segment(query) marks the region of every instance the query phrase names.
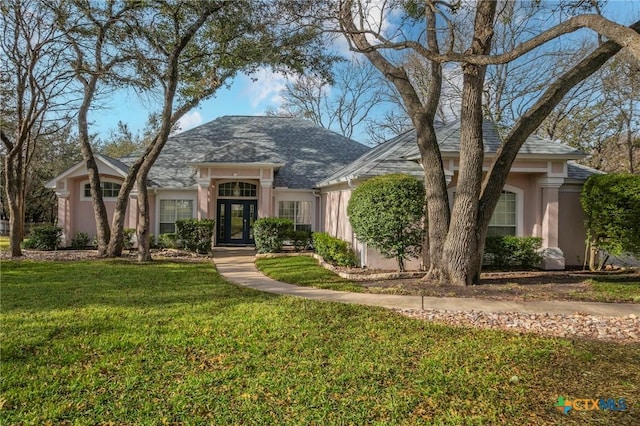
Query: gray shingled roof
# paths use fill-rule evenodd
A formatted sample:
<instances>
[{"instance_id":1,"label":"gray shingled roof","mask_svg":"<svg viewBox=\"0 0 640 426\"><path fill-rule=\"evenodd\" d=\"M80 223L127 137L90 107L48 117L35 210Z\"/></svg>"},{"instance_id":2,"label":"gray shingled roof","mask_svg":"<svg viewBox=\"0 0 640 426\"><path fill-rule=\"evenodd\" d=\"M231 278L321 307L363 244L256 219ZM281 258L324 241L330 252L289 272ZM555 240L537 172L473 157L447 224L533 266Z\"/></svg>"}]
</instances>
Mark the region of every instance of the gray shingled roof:
<instances>
[{"instance_id":1,"label":"gray shingled roof","mask_svg":"<svg viewBox=\"0 0 640 426\"><path fill-rule=\"evenodd\" d=\"M416 142L416 133L413 129L381 144L352 163L339 170L319 183L320 187L346 181L351 178L364 178L392 173L406 173L422 177L422 169L419 164L420 154ZM582 152L562 143L542 138L536 135L532 135L526 140L521 149L519 155L525 154L545 156L550 155L556 155L566 158L579 158L583 156ZM458 153L460 138L460 121L435 127L441 152L446 153ZM483 133L485 153L495 153L503 142L495 124L486 120L483 123Z\"/></svg>"},{"instance_id":2,"label":"gray shingled roof","mask_svg":"<svg viewBox=\"0 0 640 426\"><path fill-rule=\"evenodd\" d=\"M193 187L196 183L196 170L191 166L195 163L266 163L282 164L275 176L274 186L299 189L314 188L317 182L354 160L371 149L355 141L323 128L303 119L265 116L224 116L198 127L171 137L167 142L149 175L152 185L168 188ZM123 158L124 163L131 163L131 159Z\"/></svg>"},{"instance_id":3,"label":"gray shingled roof","mask_svg":"<svg viewBox=\"0 0 640 426\"><path fill-rule=\"evenodd\" d=\"M605 172L600 171L596 169L576 163L573 161L568 161L567 164L568 179L572 179L578 181L584 181L592 175L597 174L605 174Z\"/></svg>"}]
</instances>

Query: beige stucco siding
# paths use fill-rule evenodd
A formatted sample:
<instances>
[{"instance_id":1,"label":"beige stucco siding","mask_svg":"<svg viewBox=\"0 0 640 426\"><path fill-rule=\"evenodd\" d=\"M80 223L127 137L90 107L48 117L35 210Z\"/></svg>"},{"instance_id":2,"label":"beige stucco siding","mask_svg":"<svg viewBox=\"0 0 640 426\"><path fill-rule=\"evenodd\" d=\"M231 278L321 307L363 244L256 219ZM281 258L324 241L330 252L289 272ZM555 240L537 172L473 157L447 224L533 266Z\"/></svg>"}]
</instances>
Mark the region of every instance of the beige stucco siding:
<instances>
[{"instance_id":1,"label":"beige stucco siding","mask_svg":"<svg viewBox=\"0 0 640 426\"><path fill-rule=\"evenodd\" d=\"M580 203L580 192L581 186L577 185L568 185L566 184L561 187L559 194L559 247L564 253L566 265L583 265L585 253L585 248L586 232L584 224L585 215Z\"/></svg>"}]
</instances>

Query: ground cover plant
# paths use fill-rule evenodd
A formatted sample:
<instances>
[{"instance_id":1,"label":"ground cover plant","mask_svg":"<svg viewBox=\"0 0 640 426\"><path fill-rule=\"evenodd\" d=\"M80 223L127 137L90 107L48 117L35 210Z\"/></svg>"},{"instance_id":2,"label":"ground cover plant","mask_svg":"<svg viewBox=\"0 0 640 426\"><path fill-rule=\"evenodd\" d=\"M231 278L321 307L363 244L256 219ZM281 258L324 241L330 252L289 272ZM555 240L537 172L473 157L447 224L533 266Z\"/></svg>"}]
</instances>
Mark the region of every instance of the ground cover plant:
<instances>
[{"instance_id":1,"label":"ground cover plant","mask_svg":"<svg viewBox=\"0 0 640 426\"><path fill-rule=\"evenodd\" d=\"M304 286L311 287L342 291L359 292L363 292L364 288L353 281L347 280L328 270L319 266L317 261L313 258L309 256L285 256L287 257L261 258L256 260L256 267L264 274L278 281Z\"/></svg>"},{"instance_id":2,"label":"ground cover plant","mask_svg":"<svg viewBox=\"0 0 640 426\"><path fill-rule=\"evenodd\" d=\"M552 424L582 424L586 421L616 425L637 424L640 418L640 350L635 346L536 337L504 332L458 328L410 319L383 309L281 297L234 286L221 279L210 263L165 261L137 264L122 260L99 260L76 262L2 261L0 400L2 424L86 424L90 423L141 424ZM625 398L629 409L621 412L573 411L565 416L553 407L558 398Z\"/></svg>"}]
</instances>

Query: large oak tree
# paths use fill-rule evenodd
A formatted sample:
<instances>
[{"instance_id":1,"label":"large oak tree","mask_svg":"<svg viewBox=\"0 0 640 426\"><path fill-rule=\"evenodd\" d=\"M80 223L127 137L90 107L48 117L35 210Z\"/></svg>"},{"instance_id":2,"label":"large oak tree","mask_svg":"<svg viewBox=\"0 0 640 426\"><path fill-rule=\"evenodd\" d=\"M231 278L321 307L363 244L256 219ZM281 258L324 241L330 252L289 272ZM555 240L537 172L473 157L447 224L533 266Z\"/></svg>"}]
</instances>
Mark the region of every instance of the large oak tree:
<instances>
[{"instance_id":1,"label":"large oak tree","mask_svg":"<svg viewBox=\"0 0 640 426\"><path fill-rule=\"evenodd\" d=\"M535 35L510 49L492 54L491 49L497 15L498 1L480 0L472 5L474 18L472 35L463 43L453 42L454 31L445 25L453 22L450 18L456 11L452 4L433 1L419 2L387 2L374 8L367 2L346 0L338 3L338 30L344 34L353 50L361 53L392 82L401 96L417 133L417 140L425 173L429 250L429 278L457 285L469 285L479 280L484 242L489 223L512 164L521 146L572 87L590 76L624 47L632 55L640 58L640 23L626 27L598 15L579 14ZM557 38L582 28L588 28L608 39L554 80L549 83L538 98L513 124L503 141L487 173L483 176L484 149L482 135L482 96L487 66L511 62ZM434 128L434 121L442 85L442 65L451 62L459 63L463 71L461 110L460 166L455 203L449 211L445 174ZM427 61L431 74L427 97L422 100L403 66L394 60L398 52L410 51L421 56ZM389 35L383 24L386 19L397 18L399 14L412 26ZM448 46L441 52L441 31L447 35Z\"/></svg>"}]
</instances>

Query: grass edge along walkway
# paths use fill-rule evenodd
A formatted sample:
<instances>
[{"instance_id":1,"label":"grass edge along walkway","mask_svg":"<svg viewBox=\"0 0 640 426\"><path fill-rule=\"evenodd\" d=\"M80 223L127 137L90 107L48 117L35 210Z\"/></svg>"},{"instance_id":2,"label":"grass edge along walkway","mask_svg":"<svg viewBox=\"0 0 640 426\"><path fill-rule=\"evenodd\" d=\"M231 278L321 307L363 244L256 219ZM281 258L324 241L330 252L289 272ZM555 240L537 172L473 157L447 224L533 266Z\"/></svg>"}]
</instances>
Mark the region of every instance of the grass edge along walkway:
<instances>
[{"instance_id":1,"label":"grass edge along walkway","mask_svg":"<svg viewBox=\"0 0 640 426\"><path fill-rule=\"evenodd\" d=\"M618 304L594 302L544 301L500 301L470 298L430 297L343 292L309 287L302 287L273 280L260 272L255 265L254 252L249 250L219 249L214 252L214 261L219 272L225 278L242 286L272 293L302 297L310 299L377 306L394 309L417 309L426 308L456 311L508 312L542 313L572 315L578 313L604 316L623 317L632 314L640 316L640 304Z\"/></svg>"}]
</instances>

